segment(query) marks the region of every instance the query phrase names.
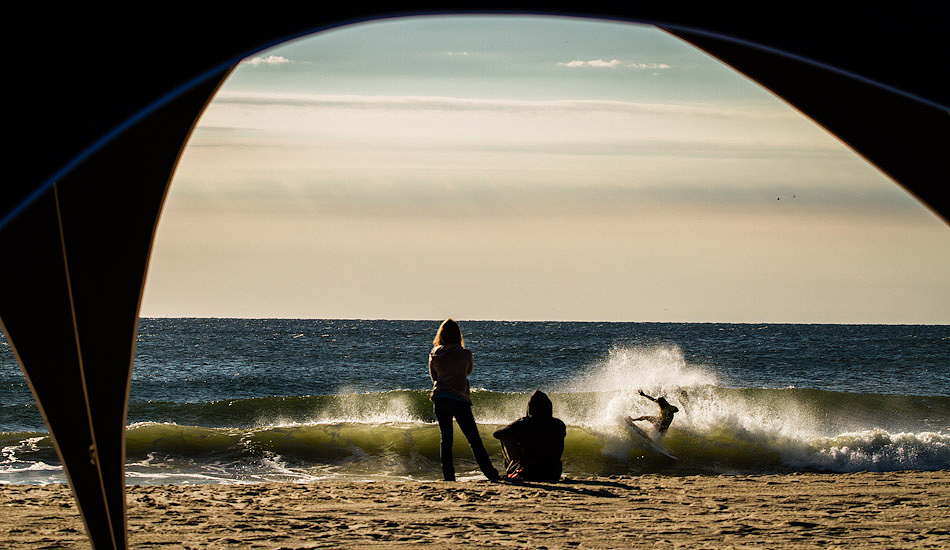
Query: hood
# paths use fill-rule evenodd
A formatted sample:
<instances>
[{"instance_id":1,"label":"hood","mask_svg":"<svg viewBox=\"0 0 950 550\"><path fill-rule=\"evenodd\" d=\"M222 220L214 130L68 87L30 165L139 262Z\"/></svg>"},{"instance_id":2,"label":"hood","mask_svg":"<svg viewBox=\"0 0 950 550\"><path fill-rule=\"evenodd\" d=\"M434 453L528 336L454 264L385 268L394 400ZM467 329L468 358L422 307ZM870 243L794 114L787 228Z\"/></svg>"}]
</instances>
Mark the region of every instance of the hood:
<instances>
[{"instance_id":1,"label":"hood","mask_svg":"<svg viewBox=\"0 0 950 550\"><path fill-rule=\"evenodd\" d=\"M553 406L551 401L545 393L537 389L529 398L527 410L528 416L541 417L549 418L553 416Z\"/></svg>"}]
</instances>

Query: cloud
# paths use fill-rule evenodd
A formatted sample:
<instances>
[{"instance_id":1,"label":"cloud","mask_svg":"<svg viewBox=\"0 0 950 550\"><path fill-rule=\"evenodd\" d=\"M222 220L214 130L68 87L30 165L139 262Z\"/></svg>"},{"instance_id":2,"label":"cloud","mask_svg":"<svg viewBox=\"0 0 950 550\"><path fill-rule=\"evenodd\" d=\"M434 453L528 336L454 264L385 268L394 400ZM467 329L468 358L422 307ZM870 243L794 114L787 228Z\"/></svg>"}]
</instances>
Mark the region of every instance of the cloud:
<instances>
[{"instance_id":1,"label":"cloud","mask_svg":"<svg viewBox=\"0 0 950 550\"><path fill-rule=\"evenodd\" d=\"M277 55L270 55L265 57L257 56L243 60L242 64L253 66L266 65L270 65L277 66L292 63L292 61L285 57Z\"/></svg>"},{"instance_id":2,"label":"cloud","mask_svg":"<svg viewBox=\"0 0 950 550\"><path fill-rule=\"evenodd\" d=\"M596 59L592 60L574 60L567 62L557 62L558 66L573 68L589 67L596 68L623 68L643 70L659 70L668 69L671 67L664 63L626 63L617 59L606 60L602 59Z\"/></svg>"},{"instance_id":3,"label":"cloud","mask_svg":"<svg viewBox=\"0 0 950 550\"><path fill-rule=\"evenodd\" d=\"M621 66L622 62L616 59L613 59L609 61L605 61L601 59L586 61L587 66L599 68L611 68Z\"/></svg>"}]
</instances>

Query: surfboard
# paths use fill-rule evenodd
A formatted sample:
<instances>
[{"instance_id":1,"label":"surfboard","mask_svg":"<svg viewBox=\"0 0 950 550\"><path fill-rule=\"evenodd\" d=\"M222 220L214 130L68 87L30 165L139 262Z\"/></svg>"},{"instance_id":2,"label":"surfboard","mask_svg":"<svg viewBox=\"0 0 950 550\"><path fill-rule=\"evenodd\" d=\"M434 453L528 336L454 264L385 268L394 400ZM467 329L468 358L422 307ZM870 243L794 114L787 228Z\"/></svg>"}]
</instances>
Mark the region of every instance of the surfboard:
<instances>
[{"instance_id":1,"label":"surfboard","mask_svg":"<svg viewBox=\"0 0 950 550\"><path fill-rule=\"evenodd\" d=\"M673 460L680 460L671 454L654 441L643 429L638 426L629 418L624 418L625 422L629 429L638 436L653 450Z\"/></svg>"}]
</instances>

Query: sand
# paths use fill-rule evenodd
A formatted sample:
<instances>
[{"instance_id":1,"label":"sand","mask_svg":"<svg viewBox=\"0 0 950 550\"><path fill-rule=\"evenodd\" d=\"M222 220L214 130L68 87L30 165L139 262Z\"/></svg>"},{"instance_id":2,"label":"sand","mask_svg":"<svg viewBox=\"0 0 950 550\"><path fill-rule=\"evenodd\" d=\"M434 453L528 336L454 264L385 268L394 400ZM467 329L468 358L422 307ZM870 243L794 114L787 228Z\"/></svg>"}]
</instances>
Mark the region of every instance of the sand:
<instances>
[{"instance_id":1,"label":"sand","mask_svg":"<svg viewBox=\"0 0 950 550\"><path fill-rule=\"evenodd\" d=\"M804 474L748 476L667 476L653 475L564 480L560 483L418 482L325 482L317 484L283 484L180 486L130 486L128 490L129 539L131 548L395 548L430 547L614 548L647 547L724 548L734 547L809 548L820 546L902 548L950 548L950 471L837 474ZM70 490L62 485L0 485L0 548L89 548Z\"/></svg>"}]
</instances>

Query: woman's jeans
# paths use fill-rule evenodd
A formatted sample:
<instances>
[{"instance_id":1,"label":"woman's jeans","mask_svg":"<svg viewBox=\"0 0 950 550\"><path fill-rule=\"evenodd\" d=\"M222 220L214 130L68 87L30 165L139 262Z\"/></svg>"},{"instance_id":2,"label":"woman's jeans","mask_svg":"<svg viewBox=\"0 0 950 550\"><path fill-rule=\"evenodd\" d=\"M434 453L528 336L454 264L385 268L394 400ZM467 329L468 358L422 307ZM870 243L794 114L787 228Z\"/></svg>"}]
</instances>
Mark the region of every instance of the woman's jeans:
<instances>
[{"instance_id":1,"label":"woman's jeans","mask_svg":"<svg viewBox=\"0 0 950 550\"><path fill-rule=\"evenodd\" d=\"M443 477L447 481L455 481L455 475L452 452L453 438L453 431L452 418L456 419L472 450L475 458L483 474L490 480L498 479L498 472L491 462L480 438L470 403L450 398L434 398L434 410L440 428L441 440L440 453Z\"/></svg>"}]
</instances>

